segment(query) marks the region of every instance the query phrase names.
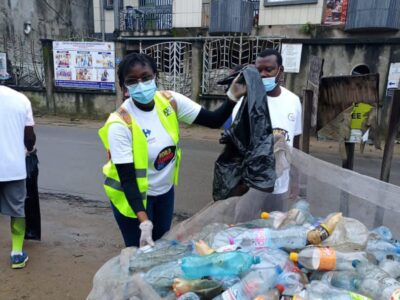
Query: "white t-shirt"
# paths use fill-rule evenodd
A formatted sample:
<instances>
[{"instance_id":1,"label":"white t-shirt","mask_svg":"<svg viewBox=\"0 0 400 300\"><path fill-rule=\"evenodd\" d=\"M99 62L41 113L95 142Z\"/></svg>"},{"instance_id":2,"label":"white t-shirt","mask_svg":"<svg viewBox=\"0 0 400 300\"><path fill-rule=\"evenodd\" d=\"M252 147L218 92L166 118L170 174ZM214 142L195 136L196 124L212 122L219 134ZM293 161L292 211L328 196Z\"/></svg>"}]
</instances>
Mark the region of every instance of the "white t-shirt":
<instances>
[{"instance_id":1,"label":"white t-shirt","mask_svg":"<svg viewBox=\"0 0 400 300\"><path fill-rule=\"evenodd\" d=\"M137 108L130 97L121 105L129 113L142 129L147 138L148 146L148 157L149 161L148 168L148 195L153 196L165 194L173 186L173 177L176 159L175 158L176 151L175 146L170 136L162 125L155 108L151 111L146 112ZM108 137L111 155L111 159L114 164L133 163L132 136L131 131L121 124L116 123L111 125L109 129ZM183 95L175 92L170 91L177 104L177 110L178 120L187 124L192 124L200 112L201 106Z\"/></svg>"},{"instance_id":2,"label":"white t-shirt","mask_svg":"<svg viewBox=\"0 0 400 300\"><path fill-rule=\"evenodd\" d=\"M25 149L24 140L24 128L27 126L34 126L33 114L30 101L25 95L5 86L0 86L0 182L19 180L26 179Z\"/></svg>"},{"instance_id":3,"label":"white t-shirt","mask_svg":"<svg viewBox=\"0 0 400 300\"><path fill-rule=\"evenodd\" d=\"M285 88L281 86L281 94L277 97L273 97L267 96L268 104L273 131L274 136L279 135L284 135L288 145L293 146L294 137L302 134L302 109L299 97ZM289 169L285 169L280 177L276 180L273 194L281 194L287 192L289 187ZM243 100L243 97L235 107L233 111L233 119L235 118Z\"/></svg>"}]
</instances>

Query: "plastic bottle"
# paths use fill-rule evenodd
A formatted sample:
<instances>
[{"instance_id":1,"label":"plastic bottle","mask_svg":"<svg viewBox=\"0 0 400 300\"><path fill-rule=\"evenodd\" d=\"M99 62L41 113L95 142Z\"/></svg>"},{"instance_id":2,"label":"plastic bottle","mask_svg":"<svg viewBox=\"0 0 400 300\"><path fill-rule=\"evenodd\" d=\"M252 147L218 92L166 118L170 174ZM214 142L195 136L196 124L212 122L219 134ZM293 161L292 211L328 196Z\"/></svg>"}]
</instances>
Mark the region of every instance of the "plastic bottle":
<instances>
[{"instance_id":1,"label":"plastic bottle","mask_svg":"<svg viewBox=\"0 0 400 300\"><path fill-rule=\"evenodd\" d=\"M327 220L326 224L321 224L316 229L309 231L305 226L293 226L283 229L271 229L267 228L257 229L249 229L238 235L235 238L231 237L234 243L247 250L266 247L271 248L284 248L288 250L302 249L308 244L318 244L329 236L341 218L341 213L340 213Z\"/></svg>"},{"instance_id":2,"label":"plastic bottle","mask_svg":"<svg viewBox=\"0 0 400 300\"><path fill-rule=\"evenodd\" d=\"M307 239L309 244L317 245L328 238L331 235L342 218L342 213L335 213L330 215L326 218L324 222L319 225L313 230L309 231L307 235Z\"/></svg>"},{"instance_id":3,"label":"plastic bottle","mask_svg":"<svg viewBox=\"0 0 400 300\"><path fill-rule=\"evenodd\" d=\"M305 292L301 293L299 297L294 297L294 299L319 300L373 300L369 298L360 294L354 293L343 289L339 289L332 286L324 282L318 281L312 281L308 286Z\"/></svg>"},{"instance_id":4,"label":"plastic bottle","mask_svg":"<svg viewBox=\"0 0 400 300\"><path fill-rule=\"evenodd\" d=\"M368 252L374 255L378 261L385 259L387 255L396 254L400 254L400 247L388 241L382 240L369 239L367 246L367 252Z\"/></svg>"},{"instance_id":5,"label":"plastic bottle","mask_svg":"<svg viewBox=\"0 0 400 300\"><path fill-rule=\"evenodd\" d=\"M192 292L187 292L189 293L186 293L177 298L177 300L199 300L201 299L197 294Z\"/></svg>"},{"instance_id":6,"label":"plastic bottle","mask_svg":"<svg viewBox=\"0 0 400 300\"><path fill-rule=\"evenodd\" d=\"M392 234L391 230L388 227L384 226L379 226L371 231L370 234L375 238L384 240L389 241L391 241L393 237Z\"/></svg>"},{"instance_id":7,"label":"plastic bottle","mask_svg":"<svg viewBox=\"0 0 400 300\"><path fill-rule=\"evenodd\" d=\"M267 228L259 229L251 229L238 236L234 239L234 243L238 245L244 249L251 250L251 249L264 248L266 247L275 249L284 248L292 250L304 248L307 244L307 229L301 226L293 226L288 228L279 230L280 229L271 229Z\"/></svg>"},{"instance_id":8,"label":"plastic bottle","mask_svg":"<svg viewBox=\"0 0 400 300\"><path fill-rule=\"evenodd\" d=\"M233 245L234 243L234 239L238 236L244 234L244 233L249 230L247 228L239 227L230 227L215 234L215 235L211 244L210 245L213 249L217 249L227 245Z\"/></svg>"},{"instance_id":9,"label":"plastic bottle","mask_svg":"<svg viewBox=\"0 0 400 300\"><path fill-rule=\"evenodd\" d=\"M246 271L254 264L260 263L260 258L241 252L235 251L233 252L214 253L206 256L189 256L182 258L181 268L184 273L184 277L188 279L198 279L207 276L214 276L218 277L229 276L236 276Z\"/></svg>"},{"instance_id":10,"label":"plastic bottle","mask_svg":"<svg viewBox=\"0 0 400 300\"><path fill-rule=\"evenodd\" d=\"M332 271L323 273L321 280L322 281L328 283L337 288L340 288L351 291L356 291L357 289L358 282L360 281L360 277L354 270L352 271Z\"/></svg>"},{"instance_id":11,"label":"plastic bottle","mask_svg":"<svg viewBox=\"0 0 400 300\"><path fill-rule=\"evenodd\" d=\"M233 286L227 290L214 300L252 300L258 295L265 293L275 286L277 277L283 271L278 267L271 269L263 269L255 270L250 272L238 283Z\"/></svg>"},{"instance_id":12,"label":"plastic bottle","mask_svg":"<svg viewBox=\"0 0 400 300\"><path fill-rule=\"evenodd\" d=\"M254 300L280 300L281 295L282 295L285 290L285 287L281 285L278 284L272 289L266 293L267 294L257 296Z\"/></svg>"},{"instance_id":13,"label":"plastic bottle","mask_svg":"<svg viewBox=\"0 0 400 300\"><path fill-rule=\"evenodd\" d=\"M285 290L285 294L289 295L293 295L300 292L304 289L305 284L308 284L308 280L304 281L304 277L306 277L306 275L302 272L282 272L278 277L276 282L281 285L284 286Z\"/></svg>"},{"instance_id":14,"label":"plastic bottle","mask_svg":"<svg viewBox=\"0 0 400 300\"><path fill-rule=\"evenodd\" d=\"M395 278L399 278L400 276L400 262L395 260L386 258L379 263L379 268L380 268L386 272L392 277Z\"/></svg>"},{"instance_id":15,"label":"plastic bottle","mask_svg":"<svg viewBox=\"0 0 400 300\"><path fill-rule=\"evenodd\" d=\"M308 202L304 200L299 200L292 205L291 209L287 212L286 217L283 221L279 227L280 228L284 228L288 226L295 225L301 225L307 223L313 223L313 218L310 212L310 207Z\"/></svg>"},{"instance_id":16,"label":"plastic bottle","mask_svg":"<svg viewBox=\"0 0 400 300\"><path fill-rule=\"evenodd\" d=\"M367 262L367 254L364 252L343 252L337 251L333 248L323 247L308 247L297 253L294 252L290 253L290 259L295 262L297 262L307 269L312 270L324 271L339 270L353 270L352 261L357 260Z\"/></svg>"},{"instance_id":17,"label":"plastic bottle","mask_svg":"<svg viewBox=\"0 0 400 300\"><path fill-rule=\"evenodd\" d=\"M158 265L168 262L177 260L183 257L188 255L193 252L193 245L190 243L182 243L178 241L172 240L173 241L165 240L160 240L156 242L154 247L150 248L149 251L138 250L137 253L130 258L129 266L129 270L132 272L144 271Z\"/></svg>"},{"instance_id":18,"label":"plastic bottle","mask_svg":"<svg viewBox=\"0 0 400 300\"><path fill-rule=\"evenodd\" d=\"M400 283L383 270L377 266L369 263L365 263L358 261L354 261L353 264L357 272L362 279L357 283L357 290L361 293L367 295L372 298L378 300L400 300Z\"/></svg>"},{"instance_id":19,"label":"plastic bottle","mask_svg":"<svg viewBox=\"0 0 400 300\"><path fill-rule=\"evenodd\" d=\"M180 265L177 261L173 261L168 263L163 264L154 267L144 274L144 280L152 286L154 290L162 296L164 296L169 292L175 278L182 277L183 275Z\"/></svg>"},{"instance_id":20,"label":"plastic bottle","mask_svg":"<svg viewBox=\"0 0 400 300\"><path fill-rule=\"evenodd\" d=\"M212 280L203 279L195 280L187 280L179 278L175 278L172 287L174 292L177 297L189 292L193 292L197 294L201 298L211 299L223 292L222 284Z\"/></svg>"}]
</instances>

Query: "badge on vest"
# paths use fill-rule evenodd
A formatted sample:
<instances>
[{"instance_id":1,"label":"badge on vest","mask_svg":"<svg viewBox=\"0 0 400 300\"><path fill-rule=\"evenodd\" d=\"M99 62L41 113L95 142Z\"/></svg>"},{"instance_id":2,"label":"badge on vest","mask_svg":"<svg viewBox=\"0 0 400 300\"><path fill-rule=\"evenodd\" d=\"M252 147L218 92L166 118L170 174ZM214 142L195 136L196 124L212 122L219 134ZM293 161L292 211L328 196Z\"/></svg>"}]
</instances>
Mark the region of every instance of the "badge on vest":
<instances>
[{"instance_id":1,"label":"badge on vest","mask_svg":"<svg viewBox=\"0 0 400 300\"><path fill-rule=\"evenodd\" d=\"M166 117L167 117L172 114L173 110L174 109L170 106L169 106L163 110L164 113Z\"/></svg>"}]
</instances>

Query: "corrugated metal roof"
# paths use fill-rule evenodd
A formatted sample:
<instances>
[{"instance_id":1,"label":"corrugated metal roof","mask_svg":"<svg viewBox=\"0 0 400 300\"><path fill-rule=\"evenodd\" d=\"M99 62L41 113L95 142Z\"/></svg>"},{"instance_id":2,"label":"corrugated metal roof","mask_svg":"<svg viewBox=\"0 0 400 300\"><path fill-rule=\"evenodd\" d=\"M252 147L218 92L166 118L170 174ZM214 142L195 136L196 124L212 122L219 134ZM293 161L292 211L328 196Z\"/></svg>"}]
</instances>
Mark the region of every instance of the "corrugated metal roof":
<instances>
[{"instance_id":1,"label":"corrugated metal roof","mask_svg":"<svg viewBox=\"0 0 400 300\"><path fill-rule=\"evenodd\" d=\"M369 29L375 29L400 30L400 0L350 0L347 16L346 27L346 31Z\"/></svg>"}]
</instances>

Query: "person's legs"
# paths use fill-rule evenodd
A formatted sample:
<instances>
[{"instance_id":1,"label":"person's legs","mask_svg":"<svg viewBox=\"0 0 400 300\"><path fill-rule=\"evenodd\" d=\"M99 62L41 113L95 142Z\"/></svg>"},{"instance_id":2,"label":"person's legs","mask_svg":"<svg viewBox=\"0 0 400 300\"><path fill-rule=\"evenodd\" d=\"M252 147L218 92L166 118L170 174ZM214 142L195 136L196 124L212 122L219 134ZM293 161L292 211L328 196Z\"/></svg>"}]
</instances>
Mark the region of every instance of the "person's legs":
<instances>
[{"instance_id":1,"label":"person's legs","mask_svg":"<svg viewBox=\"0 0 400 300\"><path fill-rule=\"evenodd\" d=\"M2 182L0 186L0 212L11 217L11 222L10 222L12 242L11 263L11 268L24 268L29 257L23 251L23 247L25 232L25 219L24 206L26 195L26 189L25 180L17 180L19 181Z\"/></svg>"},{"instance_id":2,"label":"person's legs","mask_svg":"<svg viewBox=\"0 0 400 300\"><path fill-rule=\"evenodd\" d=\"M153 226L154 224L153 233L153 240L155 241L161 238L171 227L173 215L174 207L174 187L172 187L167 193L159 196L155 197L153 204L153 210L154 208L153 215L154 213L153 220Z\"/></svg>"},{"instance_id":3,"label":"person's legs","mask_svg":"<svg viewBox=\"0 0 400 300\"><path fill-rule=\"evenodd\" d=\"M139 222L137 218L130 218L126 217L119 212L114 206L115 205L111 204L115 218L119 227L124 240L125 244L126 247L130 247L132 246L139 247L140 236L141 232L139 226Z\"/></svg>"},{"instance_id":4,"label":"person's legs","mask_svg":"<svg viewBox=\"0 0 400 300\"><path fill-rule=\"evenodd\" d=\"M21 254L23 250L23 246L25 233L25 218L21 218L11 217L11 226L12 246L12 255L15 254Z\"/></svg>"}]
</instances>

